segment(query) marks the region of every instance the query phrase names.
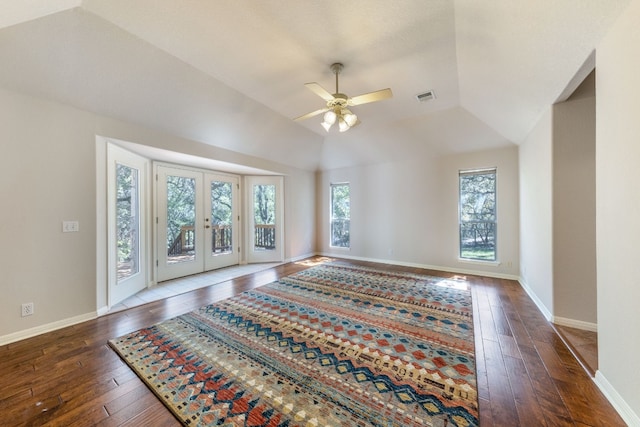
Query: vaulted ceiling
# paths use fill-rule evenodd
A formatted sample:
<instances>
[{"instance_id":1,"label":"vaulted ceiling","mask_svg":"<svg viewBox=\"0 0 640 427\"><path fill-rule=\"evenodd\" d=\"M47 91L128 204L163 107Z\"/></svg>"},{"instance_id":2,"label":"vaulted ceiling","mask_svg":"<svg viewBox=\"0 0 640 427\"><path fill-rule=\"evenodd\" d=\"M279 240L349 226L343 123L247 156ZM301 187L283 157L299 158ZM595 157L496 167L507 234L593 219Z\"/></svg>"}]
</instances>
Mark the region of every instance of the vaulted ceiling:
<instances>
[{"instance_id":1,"label":"vaulted ceiling","mask_svg":"<svg viewBox=\"0 0 640 427\"><path fill-rule=\"evenodd\" d=\"M340 167L409 155L479 150L521 143L548 106L566 97L594 67L594 47L630 0L349 0L301 1L297 0L225 1L199 0L0 0L0 86L168 132L209 144L310 169ZM325 102L303 86L307 82L317 82L333 93L335 81L329 65L341 61L345 66L340 78L340 91L353 96L390 86L395 96L385 101L353 107L362 123L346 133L325 132L318 117L297 123L290 119L323 107ZM414 96L433 89L437 98L420 104Z\"/></svg>"}]
</instances>

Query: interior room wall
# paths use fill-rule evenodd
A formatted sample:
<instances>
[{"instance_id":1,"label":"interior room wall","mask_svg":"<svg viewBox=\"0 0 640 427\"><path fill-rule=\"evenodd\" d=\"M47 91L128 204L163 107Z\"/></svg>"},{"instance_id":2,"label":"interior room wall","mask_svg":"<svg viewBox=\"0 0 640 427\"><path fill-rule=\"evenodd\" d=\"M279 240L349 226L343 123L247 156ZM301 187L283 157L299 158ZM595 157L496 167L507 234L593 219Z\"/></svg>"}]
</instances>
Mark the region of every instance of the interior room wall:
<instances>
[{"instance_id":1,"label":"interior room wall","mask_svg":"<svg viewBox=\"0 0 640 427\"><path fill-rule=\"evenodd\" d=\"M53 103L43 102L0 89L0 139L2 146L0 161L0 191L3 207L0 214L0 234L4 243L0 247L0 294L0 337L19 331L67 319L81 320L90 317L95 310L96 293L95 278L95 170L93 118L89 113L69 110ZM62 233L62 220L79 220L79 233ZM34 302L34 315L21 318L21 303Z\"/></svg>"},{"instance_id":2,"label":"interior room wall","mask_svg":"<svg viewBox=\"0 0 640 427\"><path fill-rule=\"evenodd\" d=\"M550 107L543 115L527 138L519 147L520 217L520 279L521 283L546 317L551 320L553 309L554 300L553 289L553 257L552 166L552 111Z\"/></svg>"},{"instance_id":3,"label":"interior room wall","mask_svg":"<svg viewBox=\"0 0 640 427\"><path fill-rule=\"evenodd\" d=\"M516 277L519 270L519 216L518 195L519 191L518 162L518 147L514 145L507 148L464 153L451 154L443 157L440 163L440 168L442 179L442 195L446 208L441 213L441 223L447 237L443 239L442 243L446 249L446 257L443 265L472 270L492 272L498 274L503 273L509 276ZM497 236L497 258L496 265L486 264L481 262L463 261L459 259L459 246L458 242L459 230L458 214L459 194L459 171L464 170L482 169L496 167L497 174L496 201L496 217L498 225Z\"/></svg>"},{"instance_id":4,"label":"interior room wall","mask_svg":"<svg viewBox=\"0 0 640 427\"><path fill-rule=\"evenodd\" d=\"M457 272L481 272L499 277L516 277L518 270L518 163L516 146L472 153L463 153L430 157L424 155L408 160L324 171L318 174L317 205L319 251L325 254L422 266ZM461 261L458 256L458 176L459 170L498 167L497 205L498 215L498 263L488 263ZM347 249L329 247L330 198L329 189L330 183L349 182L351 192L351 247Z\"/></svg>"},{"instance_id":5,"label":"interior room wall","mask_svg":"<svg viewBox=\"0 0 640 427\"><path fill-rule=\"evenodd\" d=\"M191 141L16 92L0 89L0 139L2 145L0 191L3 201L3 208L0 214L0 233L5 243L0 246L0 294L0 343L9 341L94 317L101 298L96 291L96 259L97 197L96 135L104 136L277 172L285 175L285 236L287 240L286 259L295 258L308 253L314 242L312 233L315 209L314 201L315 175L313 171L307 171ZM78 220L80 229L78 233L62 233L62 220ZM35 314L21 318L21 303L34 302Z\"/></svg>"},{"instance_id":6,"label":"interior room wall","mask_svg":"<svg viewBox=\"0 0 640 427\"><path fill-rule=\"evenodd\" d=\"M553 230L553 271L554 303L553 310L554 322L596 331L597 317L595 208L595 76L593 72L567 101L553 105Z\"/></svg>"},{"instance_id":7,"label":"interior room wall","mask_svg":"<svg viewBox=\"0 0 640 427\"><path fill-rule=\"evenodd\" d=\"M637 365L640 352L640 287L638 283L640 275L640 264L638 254L640 235L640 183L637 177L640 158L640 34L637 27L640 20L640 0L633 0L596 49L596 194L597 272L599 369L596 378L600 385L608 391L629 425L640 426L640 370Z\"/></svg>"}]
</instances>

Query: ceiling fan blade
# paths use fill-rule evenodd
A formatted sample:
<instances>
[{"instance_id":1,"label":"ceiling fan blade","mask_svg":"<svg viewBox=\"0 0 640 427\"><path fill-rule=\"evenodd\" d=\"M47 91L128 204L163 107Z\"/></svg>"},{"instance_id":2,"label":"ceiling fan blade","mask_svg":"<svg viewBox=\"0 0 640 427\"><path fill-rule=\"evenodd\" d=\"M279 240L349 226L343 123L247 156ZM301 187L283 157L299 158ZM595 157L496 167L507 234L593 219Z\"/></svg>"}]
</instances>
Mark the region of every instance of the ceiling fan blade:
<instances>
[{"instance_id":1,"label":"ceiling fan blade","mask_svg":"<svg viewBox=\"0 0 640 427\"><path fill-rule=\"evenodd\" d=\"M382 100L389 98L393 96L391 89L387 87L387 89L380 90L361 95L349 99L349 105L359 105L367 103L374 102Z\"/></svg>"},{"instance_id":2,"label":"ceiling fan blade","mask_svg":"<svg viewBox=\"0 0 640 427\"><path fill-rule=\"evenodd\" d=\"M293 119L295 121L300 121L316 116L325 112L329 110L329 108L324 108L306 114Z\"/></svg>"},{"instance_id":3,"label":"ceiling fan blade","mask_svg":"<svg viewBox=\"0 0 640 427\"><path fill-rule=\"evenodd\" d=\"M313 82L309 83L306 83L305 86L319 96L326 101L330 101L334 99L334 96L317 83Z\"/></svg>"}]
</instances>

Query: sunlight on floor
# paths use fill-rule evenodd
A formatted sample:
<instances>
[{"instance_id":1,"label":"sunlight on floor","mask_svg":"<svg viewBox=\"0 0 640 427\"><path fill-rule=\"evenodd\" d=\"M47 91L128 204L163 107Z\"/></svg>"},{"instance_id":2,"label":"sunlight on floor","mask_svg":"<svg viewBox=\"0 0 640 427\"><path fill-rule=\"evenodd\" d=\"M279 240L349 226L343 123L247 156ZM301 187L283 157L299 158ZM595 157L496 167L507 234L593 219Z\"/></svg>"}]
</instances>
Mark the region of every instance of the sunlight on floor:
<instances>
[{"instance_id":1,"label":"sunlight on floor","mask_svg":"<svg viewBox=\"0 0 640 427\"><path fill-rule=\"evenodd\" d=\"M467 280L467 276L461 275L454 275L449 278L433 284L440 286L452 288L462 290L470 290L470 285Z\"/></svg>"},{"instance_id":2,"label":"sunlight on floor","mask_svg":"<svg viewBox=\"0 0 640 427\"><path fill-rule=\"evenodd\" d=\"M316 257L312 259L307 259L294 263L300 265L308 266L310 267L320 265L329 262L335 261L335 259L334 258L326 257Z\"/></svg>"}]
</instances>

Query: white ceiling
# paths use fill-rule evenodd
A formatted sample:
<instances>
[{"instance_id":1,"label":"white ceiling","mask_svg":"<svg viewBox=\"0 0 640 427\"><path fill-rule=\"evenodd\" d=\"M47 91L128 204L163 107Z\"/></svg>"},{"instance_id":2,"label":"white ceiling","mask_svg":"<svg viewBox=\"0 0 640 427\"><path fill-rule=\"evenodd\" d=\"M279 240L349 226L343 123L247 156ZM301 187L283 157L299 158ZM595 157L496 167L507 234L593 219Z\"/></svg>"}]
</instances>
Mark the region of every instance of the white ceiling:
<instances>
[{"instance_id":1,"label":"white ceiling","mask_svg":"<svg viewBox=\"0 0 640 427\"><path fill-rule=\"evenodd\" d=\"M593 48L630 0L349 0L301 1L297 0L225 1L199 0L0 0L0 85L228 149L310 169L338 167L370 162L421 150L441 153L477 150L521 143L548 106L568 95L594 66ZM335 80L328 66L335 61L346 64L340 79L340 91L352 96L388 87L393 90L394 98L353 108L363 124L345 133L323 131L318 117L297 124L290 119L325 106L322 100L302 85L313 80L333 92ZM415 95L431 88L438 98L418 104Z\"/></svg>"}]
</instances>

